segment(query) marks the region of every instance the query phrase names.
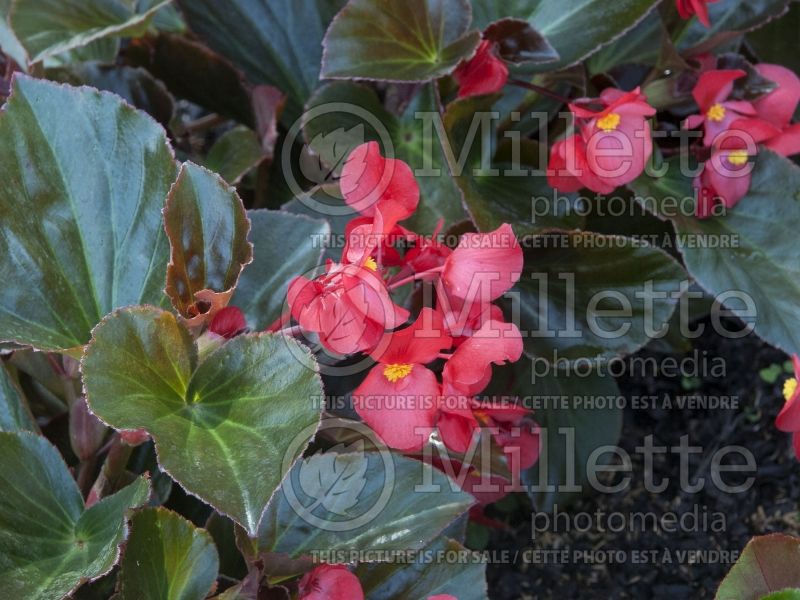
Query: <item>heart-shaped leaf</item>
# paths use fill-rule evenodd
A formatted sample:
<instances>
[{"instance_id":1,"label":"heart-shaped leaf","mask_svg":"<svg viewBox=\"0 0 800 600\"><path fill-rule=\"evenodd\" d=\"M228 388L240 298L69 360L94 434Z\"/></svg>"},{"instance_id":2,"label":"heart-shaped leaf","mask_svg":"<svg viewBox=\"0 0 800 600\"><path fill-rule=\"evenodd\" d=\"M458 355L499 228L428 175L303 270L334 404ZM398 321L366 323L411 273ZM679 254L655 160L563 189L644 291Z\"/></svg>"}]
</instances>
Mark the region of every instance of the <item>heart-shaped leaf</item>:
<instances>
[{"instance_id":1,"label":"heart-shaped leaf","mask_svg":"<svg viewBox=\"0 0 800 600\"><path fill-rule=\"evenodd\" d=\"M788 588L800 588L800 539L782 534L772 534L753 538L747 544L739 558L721 584L716 595L716 600L757 600L768 597L774 598L770 593L784 590ZM790 599L796 597L775 595L774 597Z\"/></svg>"},{"instance_id":2,"label":"heart-shaped leaf","mask_svg":"<svg viewBox=\"0 0 800 600\"><path fill-rule=\"evenodd\" d=\"M127 534L125 515L127 510L141 505L147 501L149 490L148 480L140 478L120 491L85 510L82 497L59 452L43 437L24 432L20 433L0 433L0 476L3 492L0 496L0 597L32 600L51 600L64 597L86 580L97 578L111 570L118 557L118 547Z\"/></svg>"},{"instance_id":3,"label":"heart-shaped leaf","mask_svg":"<svg viewBox=\"0 0 800 600\"><path fill-rule=\"evenodd\" d=\"M214 49L238 66L252 83L272 85L288 95L288 101L283 121L290 124L300 116L304 104L319 83L322 54L321 40L333 17L343 4L345 0L225 0L178 0L190 28Z\"/></svg>"},{"instance_id":4,"label":"heart-shaped leaf","mask_svg":"<svg viewBox=\"0 0 800 600\"><path fill-rule=\"evenodd\" d=\"M426 560L424 556L462 556L469 551L456 541L441 536L419 553L419 559L411 562L397 561L381 563L362 563L356 568L355 573L361 582L367 600L384 600L392 598L426 598L439 595L449 595L460 600L487 600L486 564L480 561L464 560Z\"/></svg>"},{"instance_id":5,"label":"heart-shaped leaf","mask_svg":"<svg viewBox=\"0 0 800 600\"><path fill-rule=\"evenodd\" d=\"M131 520L131 530L122 559L118 583L119 589L118 600L140 600L148 598L163 600L204 600L216 581L219 565L218 554L211 536L205 531L196 527L189 521L177 514L162 508L148 508L137 512Z\"/></svg>"},{"instance_id":6,"label":"heart-shaped leaf","mask_svg":"<svg viewBox=\"0 0 800 600\"><path fill-rule=\"evenodd\" d=\"M88 341L92 327L116 307L141 303L162 304L168 246L160 212L177 171L163 129L148 116L133 109L117 96L84 88L78 89L20 76L15 77L12 94L0 116L0 274L0 280L13 283L0 288L0 338L46 350L60 350L80 347ZM70 115L70 127L64 127L64 114Z\"/></svg>"},{"instance_id":7,"label":"heart-shaped leaf","mask_svg":"<svg viewBox=\"0 0 800 600\"><path fill-rule=\"evenodd\" d=\"M246 240L250 225L244 206L234 188L228 186L220 176L187 161L181 168L177 181L170 191L164 211L165 227L171 250L167 273L166 291L174 306L190 326L203 323L228 304L242 269L252 261L252 245Z\"/></svg>"},{"instance_id":8,"label":"heart-shaped leaf","mask_svg":"<svg viewBox=\"0 0 800 600\"><path fill-rule=\"evenodd\" d=\"M136 9L136 4L122 0L12 0L9 18L10 24L20 43L27 53L31 64L110 36L134 36L144 32L155 13L173 0L163 0L155 3L141 11Z\"/></svg>"},{"instance_id":9,"label":"heart-shaped leaf","mask_svg":"<svg viewBox=\"0 0 800 600\"><path fill-rule=\"evenodd\" d=\"M11 432L26 430L37 432L38 428L20 388L12 378L6 366L0 366L0 431Z\"/></svg>"},{"instance_id":10,"label":"heart-shaped leaf","mask_svg":"<svg viewBox=\"0 0 800 600\"><path fill-rule=\"evenodd\" d=\"M172 314L146 306L119 310L105 319L94 331L82 363L87 400L94 414L116 429L146 429L154 439L160 465L188 491L235 519L252 534L266 503L282 479L282 461L292 459L302 451L320 414L321 383L314 360L306 349L292 339L270 334L237 336L199 362L189 333Z\"/></svg>"},{"instance_id":11,"label":"heart-shaped leaf","mask_svg":"<svg viewBox=\"0 0 800 600\"><path fill-rule=\"evenodd\" d=\"M646 344L669 320L680 296L681 282L686 280L686 273L676 261L661 250L630 238L583 232L554 232L531 237L524 252L525 259L522 277L518 283L521 330L526 332L525 349L529 355L556 362L560 359L575 360L581 358L605 360L634 352Z\"/></svg>"},{"instance_id":12,"label":"heart-shaped leaf","mask_svg":"<svg viewBox=\"0 0 800 600\"><path fill-rule=\"evenodd\" d=\"M770 343L790 352L800 348L800 313L796 300L800 293L800 263L794 223L800 220L800 169L788 160L764 149L760 154L753 170L749 194L725 215L702 220L693 217L694 190L690 179L680 173L679 159L669 161L667 174L657 179L644 175L631 184L639 201L659 216L671 215L677 234L677 244L689 272L706 291L718 298L727 297L730 309L743 309L742 294L746 294L757 310L752 322L756 334ZM687 213L674 210L676 199L691 210ZM696 243L700 240L719 240L719 244Z\"/></svg>"},{"instance_id":13,"label":"heart-shaped leaf","mask_svg":"<svg viewBox=\"0 0 800 600\"><path fill-rule=\"evenodd\" d=\"M322 74L323 78L404 81L425 81L443 76L452 72L461 60L469 58L479 43L480 35L476 30L469 31L471 16L468 0L383 0L379 3L372 0L351 0L335 18L325 35Z\"/></svg>"},{"instance_id":14,"label":"heart-shaped leaf","mask_svg":"<svg viewBox=\"0 0 800 600\"><path fill-rule=\"evenodd\" d=\"M237 126L223 134L213 145L210 149L205 162L206 166L212 171L219 174L223 179L232 185L237 185L244 176L264 160L265 156L257 136L254 131L244 126Z\"/></svg>"},{"instance_id":15,"label":"heart-shaped leaf","mask_svg":"<svg viewBox=\"0 0 800 600\"><path fill-rule=\"evenodd\" d=\"M384 451L335 454L317 454L297 462L268 506L259 528L258 545L260 551L285 553L297 557L314 552L356 550L401 550L418 549L433 538L474 503L472 496L460 490L441 472L422 462ZM336 475L324 471L331 468L332 460L336 470ZM351 487L358 490L354 499L351 495Z\"/></svg>"},{"instance_id":16,"label":"heart-shaped leaf","mask_svg":"<svg viewBox=\"0 0 800 600\"><path fill-rule=\"evenodd\" d=\"M252 225L250 237L253 244L253 262L242 274L231 302L243 311L250 325L261 331L281 316L284 306L289 282L297 275L307 273L319 264L324 244L330 234L330 226L324 221L279 211L255 210L247 212Z\"/></svg>"}]
</instances>

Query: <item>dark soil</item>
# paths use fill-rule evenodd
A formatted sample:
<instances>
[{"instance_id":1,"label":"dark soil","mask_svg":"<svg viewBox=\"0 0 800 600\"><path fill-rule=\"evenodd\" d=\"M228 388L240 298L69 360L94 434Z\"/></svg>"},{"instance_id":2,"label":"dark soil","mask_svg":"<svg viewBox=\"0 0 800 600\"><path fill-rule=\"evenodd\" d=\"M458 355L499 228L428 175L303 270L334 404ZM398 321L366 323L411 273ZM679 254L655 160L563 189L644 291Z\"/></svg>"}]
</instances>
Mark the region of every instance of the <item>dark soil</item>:
<instances>
[{"instance_id":1,"label":"dark soil","mask_svg":"<svg viewBox=\"0 0 800 600\"><path fill-rule=\"evenodd\" d=\"M760 377L759 370L784 362L787 357L751 335L737 340L724 339L712 333L695 340L693 351L725 359L726 377L705 377L691 383L679 378L621 377L618 384L626 397L656 394L673 398L687 394L686 386L695 388L693 392L703 397L734 396L739 403L732 409L626 408L621 444L634 462L630 489L619 494L596 494L578 499L566 512L609 513L678 513L698 511L698 527L672 534L651 526L608 533L609 520L594 521L586 531L541 532L532 540L530 506L511 515L490 509L491 515L514 525L509 531L494 530L488 550L567 550L566 559L539 554L539 562L494 563L488 566L489 589L492 600L564 598L637 598L657 599L710 598L751 536L777 532L799 535L798 499L800 495L800 467L791 450L789 435L776 430L773 422L782 405L781 385L787 376L782 373L772 385ZM655 446L675 446L688 434L690 446L702 446L704 452L690 455L690 478L706 477L706 485L697 493L682 493L679 482L680 456L670 454L655 456L652 482L670 478L670 485L659 495L647 491L644 486L644 457L634 449L653 433ZM757 469L755 482L747 492L734 494L722 492L710 481L711 456L720 446L740 445L754 454ZM725 481L734 483L745 475L726 473ZM609 475L608 481L619 481L620 474Z\"/></svg>"}]
</instances>

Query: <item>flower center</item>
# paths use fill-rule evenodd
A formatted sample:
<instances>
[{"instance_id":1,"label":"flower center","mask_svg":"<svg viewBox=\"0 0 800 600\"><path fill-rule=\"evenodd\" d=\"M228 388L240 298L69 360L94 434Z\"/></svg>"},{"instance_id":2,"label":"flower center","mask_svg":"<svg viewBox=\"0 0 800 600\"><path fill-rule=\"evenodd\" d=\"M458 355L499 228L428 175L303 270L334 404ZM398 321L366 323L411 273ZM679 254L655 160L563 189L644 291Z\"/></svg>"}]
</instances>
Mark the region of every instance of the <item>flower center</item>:
<instances>
[{"instance_id":1,"label":"flower center","mask_svg":"<svg viewBox=\"0 0 800 600\"><path fill-rule=\"evenodd\" d=\"M411 372L413 368L413 364L389 364L384 367L384 375L388 381L393 383L408 376Z\"/></svg>"},{"instance_id":2,"label":"flower center","mask_svg":"<svg viewBox=\"0 0 800 600\"><path fill-rule=\"evenodd\" d=\"M372 271L376 272L378 267L376 260L372 257L368 257L364 263L364 267Z\"/></svg>"},{"instance_id":3,"label":"flower center","mask_svg":"<svg viewBox=\"0 0 800 600\"><path fill-rule=\"evenodd\" d=\"M783 389L783 393L784 397L787 402L792 399L796 392L798 386L798 382L796 378L791 378L785 381Z\"/></svg>"},{"instance_id":4,"label":"flower center","mask_svg":"<svg viewBox=\"0 0 800 600\"><path fill-rule=\"evenodd\" d=\"M720 122L725 118L726 112L725 107L718 103L717 103L712 106L708 109L706 117L710 120L716 122Z\"/></svg>"},{"instance_id":5,"label":"flower center","mask_svg":"<svg viewBox=\"0 0 800 600\"><path fill-rule=\"evenodd\" d=\"M597 120L597 124L598 128L605 132L615 131L619 125L621 120L621 116L616 113L609 113L609 114Z\"/></svg>"},{"instance_id":6,"label":"flower center","mask_svg":"<svg viewBox=\"0 0 800 600\"><path fill-rule=\"evenodd\" d=\"M747 150L733 150L728 155L728 160L732 165L737 166L741 166L747 163L749 156Z\"/></svg>"}]
</instances>

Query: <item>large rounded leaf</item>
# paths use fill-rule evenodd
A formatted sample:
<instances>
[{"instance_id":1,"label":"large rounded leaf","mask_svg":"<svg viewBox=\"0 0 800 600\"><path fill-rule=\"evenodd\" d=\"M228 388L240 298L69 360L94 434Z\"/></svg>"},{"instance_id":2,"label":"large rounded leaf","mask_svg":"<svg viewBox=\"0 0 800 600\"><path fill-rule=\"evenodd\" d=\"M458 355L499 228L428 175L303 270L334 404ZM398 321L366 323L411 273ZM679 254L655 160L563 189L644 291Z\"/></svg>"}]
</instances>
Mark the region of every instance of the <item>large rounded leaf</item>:
<instances>
[{"instance_id":1,"label":"large rounded leaf","mask_svg":"<svg viewBox=\"0 0 800 600\"><path fill-rule=\"evenodd\" d=\"M315 361L305 349L292 339L270 334L240 336L223 345L197 365L197 353L188 332L171 313L145 307L135 307L114 312L95 329L82 364L87 400L93 413L117 429L146 429L154 438L160 465L191 493L198 496L254 533L261 513L283 476L282 463L301 453L320 414L322 388Z\"/></svg>"},{"instance_id":2,"label":"large rounded leaf","mask_svg":"<svg viewBox=\"0 0 800 600\"><path fill-rule=\"evenodd\" d=\"M23 430L30 431L38 431L38 427L31 413L26 400L16 381L14 381L6 367L0 365L0 431L11 432Z\"/></svg>"},{"instance_id":3,"label":"large rounded leaf","mask_svg":"<svg viewBox=\"0 0 800 600\"><path fill-rule=\"evenodd\" d=\"M742 309L743 294L750 298L757 311L753 323L755 333L770 343L790 352L800 349L800 309L796 300L800 295L800 248L797 241L796 223L800 221L800 169L788 160L768 151L763 151L756 161L749 193L726 215L700 220L689 214L674 210L676 200L692 208L694 195L690 178L680 174L679 160L670 161L667 175L657 179L643 176L631 184L640 202L644 202L646 207L664 218L669 214L677 232L677 243L689 272L706 291L721 299L729 296L730 309ZM683 199L691 199L692 203L688 204Z\"/></svg>"},{"instance_id":4,"label":"large rounded leaf","mask_svg":"<svg viewBox=\"0 0 800 600\"><path fill-rule=\"evenodd\" d=\"M681 284L686 278L686 273L677 262L661 250L630 238L583 232L553 232L528 238L522 277L518 285L520 318L526 351L529 355L554 361L584 359L605 360L634 352L643 346L668 323L681 293Z\"/></svg>"},{"instance_id":5,"label":"large rounded leaf","mask_svg":"<svg viewBox=\"0 0 800 600\"><path fill-rule=\"evenodd\" d=\"M218 554L211 535L177 514L164 509L148 509L137 512L131 522L131 531L121 563L118 600L138 600L149 599L170 600L204 600L216 582L219 564Z\"/></svg>"},{"instance_id":6,"label":"large rounded leaf","mask_svg":"<svg viewBox=\"0 0 800 600\"><path fill-rule=\"evenodd\" d=\"M716 595L716 600L755 600L766 598L768 594L789 589L797 593L800 586L800 539L782 534L773 534L753 538L747 545L739 558L721 584ZM796 598L795 594L775 597L790 599Z\"/></svg>"},{"instance_id":7,"label":"large rounded leaf","mask_svg":"<svg viewBox=\"0 0 800 600\"><path fill-rule=\"evenodd\" d=\"M125 512L146 502L149 494L149 484L142 478L85 510L82 497L59 452L45 438L28 433L0 433L0 483L3 491L0 495L0 597L9 599L50 600L64 597L86 580L99 577L111 569L118 558L118 546L127 534Z\"/></svg>"},{"instance_id":8,"label":"large rounded leaf","mask_svg":"<svg viewBox=\"0 0 800 600\"><path fill-rule=\"evenodd\" d=\"M92 327L113 308L140 303L162 304L168 247L160 212L177 170L163 129L146 115L135 110L116 96L84 88L77 89L19 76L14 81L13 92L0 118L0 245L0 319L0 338L46 350L72 349L88 342Z\"/></svg>"},{"instance_id":9,"label":"large rounded leaf","mask_svg":"<svg viewBox=\"0 0 800 600\"><path fill-rule=\"evenodd\" d=\"M441 472L424 463L394 454L385 449L379 452L325 453L298 461L267 508L259 530L259 551L286 553L293 557L327 551L397 551L419 549L475 503L472 496L456 488L456 484ZM414 488L430 481L437 491Z\"/></svg>"},{"instance_id":10,"label":"large rounded leaf","mask_svg":"<svg viewBox=\"0 0 800 600\"><path fill-rule=\"evenodd\" d=\"M351 0L336 17L325 35L322 74L323 78L345 78L400 81L425 81L446 75L453 71L462 59L469 58L479 43L480 35L476 30L470 31L471 13L468 0Z\"/></svg>"}]
</instances>

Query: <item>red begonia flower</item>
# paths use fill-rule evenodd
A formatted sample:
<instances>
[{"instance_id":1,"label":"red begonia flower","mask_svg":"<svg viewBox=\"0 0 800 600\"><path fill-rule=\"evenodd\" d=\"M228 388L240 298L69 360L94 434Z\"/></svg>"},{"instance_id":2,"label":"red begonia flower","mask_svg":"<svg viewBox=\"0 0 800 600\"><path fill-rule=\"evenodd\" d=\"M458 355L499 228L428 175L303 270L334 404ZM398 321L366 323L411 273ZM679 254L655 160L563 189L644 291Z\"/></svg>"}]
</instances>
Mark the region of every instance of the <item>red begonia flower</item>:
<instances>
[{"instance_id":1,"label":"red begonia flower","mask_svg":"<svg viewBox=\"0 0 800 600\"><path fill-rule=\"evenodd\" d=\"M213 333L221 336L227 339L233 338L247 328L247 324L243 313L238 307L228 306L218 311L212 320L208 329Z\"/></svg>"},{"instance_id":2,"label":"red begonia flower","mask_svg":"<svg viewBox=\"0 0 800 600\"><path fill-rule=\"evenodd\" d=\"M648 103L638 88L629 92L608 88L596 99L581 99L569 105L575 117L578 133L554 144L551 153L548 171L548 183L554 188L564 192L576 191L584 187L599 193L607 194L637 178L642 172L652 153L653 146L648 118L657 112Z\"/></svg>"},{"instance_id":3,"label":"red begonia flower","mask_svg":"<svg viewBox=\"0 0 800 600\"><path fill-rule=\"evenodd\" d=\"M436 293L437 299L436 310L441 314L447 329L454 341L454 346L458 346L467 339L487 321L491 319L503 320L502 310L494 304L482 301L480 297L468 301L449 293L441 278L436 284Z\"/></svg>"},{"instance_id":4,"label":"red begonia flower","mask_svg":"<svg viewBox=\"0 0 800 600\"><path fill-rule=\"evenodd\" d=\"M772 124L778 128L779 133L764 142L768 148L784 156L789 156L800 153L800 123L792 124L791 122L800 100L800 78L792 71L780 65L760 64L755 67L762 76L777 84L777 88L768 94L754 101L753 105L759 118Z\"/></svg>"},{"instance_id":5,"label":"red begonia flower","mask_svg":"<svg viewBox=\"0 0 800 600\"><path fill-rule=\"evenodd\" d=\"M364 596L362 587L357 577L343 565L333 565L323 564L306 573L301 579L298 586L299 590L298 600L363 600Z\"/></svg>"},{"instance_id":6,"label":"red begonia flower","mask_svg":"<svg viewBox=\"0 0 800 600\"><path fill-rule=\"evenodd\" d=\"M359 415L383 440L388 446L403 451L409 451L421 449L433 428L438 408L441 391L437 377L424 365L437 359L441 351L450 347L453 341L445 332L441 317L432 309L427 307L422 309L416 321L404 329L386 334L388 339L371 355L378 363L352 394L354 406Z\"/></svg>"},{"instance_id":7,"label":"red begonia flower","mask_svg":"<svg viewBox=\"0 0 800 600\"><path fill-rule=\"evenodd\" d=\"M521 335L516 325L498 320L489 320L461 344L447 361L443 370L443 392L445 396L452 394L462 394L468 396L473 396L481 392L489 383L492 373L491 364L501 365L507 361L516 362L521 356L523 348Z\"/></svg>"},{"instance_id":8,"label":"red begonia flower","mask_svg":"<svg viewBox=\"0 0 800 600\"><path fill-rule=\"evenodd\" d=\"M681 18L686 19L690 18L694 15L697 15L699 21L706 27L710 27L710 22L707 4L716 2L719 0L676 0L677 9Z\"/></svg>"},{"instance_id":9,"label":"red begonia flower","mask_svg":"<svg viewBox=\"0 0 800 600\"><path fill-rule=\"evenodd\" d=\"M374 265L365 262L365 266L347 265L328 262L325 274L312 280L299 276L290 283L287 296L292 316L304 330L317 333L324 347L336 353L344 355L359 352L369 352L377 346L386 330L396 328L408 319L408 311L394 304L384 282L372 269Z\"/></svg>"},{"instance_id":10,"label":"red begonia flower","mask_svg":"<svg viewBox=\"0 0 800 600\"><path fill-rule=\"evenodd\" d=\"M703 142L705 146L712 146L720 135L730 128L735 121L742 118L755 116L756 112L752 104L746 101L727 100L733 89L734 81L746 75L744 70L736 70L713 70L704 72L700 77L693 91L693 96L700 109L700 114L690 116L684 121L685 128L692 129L703 126L704 130Z\"/></svg>"},{"instance_id":11,"label":"red begonia flower","mask_svg":"<svg viewBox=\"0 0 800 600\"><path fill-rule=\"evenodd\" d=\"M357 147L350 153L343 167L340 180L340 190L348 206L366 217L374 217L377 211L381 214L381 233L388 234L398 222L412 215L419 204L419 188L410 166L401 160L382 157L378 142L368 142Z\"/></svg>"},{"instance_id":12,"label":"red begonia flower","mask_svg":"<svg viewBox=\"0 0 800 600\"><path fill-rule=\"evenodd\" d=\"M500 297L520 279L523 263L523 254L515 235L510 225L504 224L495 230L484 234L471 233L463 234L456 249L447 258L444 264L441 277L449 295L470 302L488 303Z\"/></svg>"},{"instance_id":13,"label":"red begonia flower","mask_svg":"<svg viewBox=\"0 0 800 600\"><path fill-rule=\"evenodd\" d=\"M444 393L439 405L439 412L435 422L442 442L448 449L461 454L467 453L477 432L481 426L473 413L473 408L476 404L473 398L461 394L456 390L451 389L449 393Z\"/></svg>"},{"instance_id":14,"label":"red begonia flower","mask_svg":"<svg viewBox=\"0 0 800 600\"><path fill-rule=\"evenodd\" d=\"M496 53L494 41L482 40L474 56L470 59L461 63L453 73L453 77L459 85L458 97L462 98L495 93L501 90L507 82L509 73L507 65Z\"/></svg>"},{"instance_id":15,"label":"red begonia flower","mask_svg":"<svg viewBox=\"0 0 800 600\"><path fill-rule=\"evenodd\" d=\"M525 469L535 464L538 459L540 451L540 429L533 420L533 414L522 406L496 405L489 403L476 408L475 413L480 422L494 430L492 434L497 444L502 448L508 462L510 471L516 478Z\"/></svg>"},{"instance_id":16,"label":"red begonia flower","mask_svg":"<svg viewBox=\"0 0 800 600\"><path fill-rule=\"evenodd\" d=\"M800 459L800 386L797 385L800 380L800 356L794 355L792 360L794 368L794 376L785 381L783 389L785 404L783 408L776 419L776 427L781 431L793 433L793 445L797 458Z\"/></svg>"},{"instance_id":17,"label":"red begonia flower","mask_svg":"<svg viewBox=\"0 0 800 600\"><path fill-rule=\"evenodd\" d=\"M706 218L712 215L715 203L719 201L727 208L733 208L749 191L751 181L752 165L750 161L757 151L756 144L774 136L778 130L772 125L759 119L739 119L732 124L730 128L718 137L710 158L704 164L701 174L696 177L693 183L698 195L698 201L696 213L697 218Z\"/></svg>"}]
</instances>

